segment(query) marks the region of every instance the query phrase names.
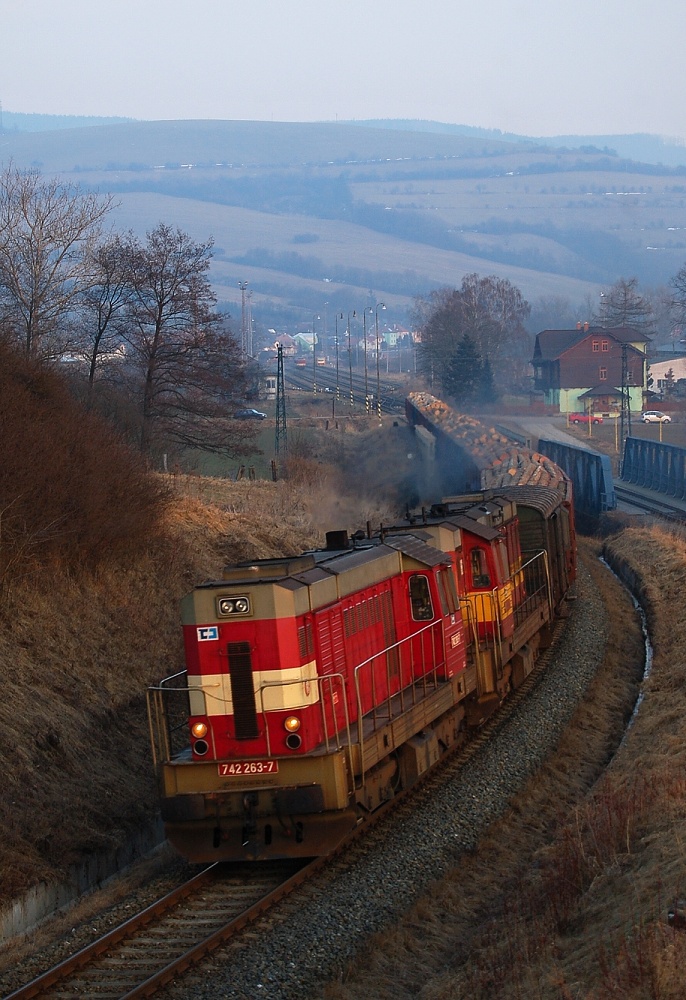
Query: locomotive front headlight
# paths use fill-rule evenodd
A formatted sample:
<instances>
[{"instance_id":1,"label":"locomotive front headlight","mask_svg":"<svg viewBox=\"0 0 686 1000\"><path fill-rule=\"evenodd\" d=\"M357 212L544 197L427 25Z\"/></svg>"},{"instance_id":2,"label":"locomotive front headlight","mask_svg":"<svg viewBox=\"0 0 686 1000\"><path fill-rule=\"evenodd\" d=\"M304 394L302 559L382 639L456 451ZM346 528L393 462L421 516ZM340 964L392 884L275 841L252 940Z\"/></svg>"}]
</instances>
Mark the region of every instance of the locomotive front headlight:
<instances>
[{"instance_id":1,"label":"locomotive front headlight","mask_svg":"<svg viewBox=\"0 0 686 1000\"><path fill-rule=\"evenodd\" d=\"M193 724L191 731L192 735L196 738L200 738L204 737L207 733L208 728L206 724L202 722L197 722Z\"/></svg>"},{"instance_id":2,"label":"locomotive front headlight","mask_svg":"<svg viewBox=\"0 0 686 1000\"><path fill-rule=\"evenodd\" d=\"M240 615L246 615L250 613L250 600L248 596L239 596L237 597L219 597L217 600L217 612L218 616L225 617Z\"/></svg>"},{"instance_id":3,"label":"locomotive front headlight","mask_svg":"<svg viewBox=\"0 0 686 1000\"><path fill-rule=\"evenodd\" d=\"M300 727L301 723L299 718L295 716L288 716L284 721L284 726L286 730L290 733L294 733L298 731Z\"/></svg>"}]
</instances>

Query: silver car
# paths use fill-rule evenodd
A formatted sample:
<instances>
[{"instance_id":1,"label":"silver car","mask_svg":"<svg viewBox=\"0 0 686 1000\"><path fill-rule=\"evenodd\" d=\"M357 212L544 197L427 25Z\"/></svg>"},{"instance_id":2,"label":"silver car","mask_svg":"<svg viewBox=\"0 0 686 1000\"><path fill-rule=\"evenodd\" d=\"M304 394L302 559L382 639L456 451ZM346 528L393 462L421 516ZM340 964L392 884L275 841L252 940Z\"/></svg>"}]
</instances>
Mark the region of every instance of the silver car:
<instances>
[{"instance_id":1,"label":"silver car","mask_svg":"<svg viewBox=\"0 0 686 1000\"><path fill-rule=\"evenodd\" d=\"M661 411L655 410L649 410L642 413L641 418L644 423L667 423L671 422L671 417Z\"/></svg>"}]
</instances>

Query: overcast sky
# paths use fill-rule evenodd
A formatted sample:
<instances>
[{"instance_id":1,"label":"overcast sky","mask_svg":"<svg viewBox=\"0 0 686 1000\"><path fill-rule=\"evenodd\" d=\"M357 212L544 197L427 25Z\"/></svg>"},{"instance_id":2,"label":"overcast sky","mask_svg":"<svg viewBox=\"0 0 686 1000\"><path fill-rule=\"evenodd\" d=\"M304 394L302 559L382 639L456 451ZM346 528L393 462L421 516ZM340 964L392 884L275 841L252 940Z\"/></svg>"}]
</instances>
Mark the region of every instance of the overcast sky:
<instances>
[{"instance_id":1,"label":"overcast sky","mask_svg":"<svg viewBox=\"0 0 686 1000\"><path fill-rule=\"evenodd\" d=\"M0 0L0 101L7 112L124 116L142 119L225 119L299 121L392 118L428 119L535 135L649 132L686 140L686 2L680 0L356 0L47 0Z\"/></svg>"}]
</instances>

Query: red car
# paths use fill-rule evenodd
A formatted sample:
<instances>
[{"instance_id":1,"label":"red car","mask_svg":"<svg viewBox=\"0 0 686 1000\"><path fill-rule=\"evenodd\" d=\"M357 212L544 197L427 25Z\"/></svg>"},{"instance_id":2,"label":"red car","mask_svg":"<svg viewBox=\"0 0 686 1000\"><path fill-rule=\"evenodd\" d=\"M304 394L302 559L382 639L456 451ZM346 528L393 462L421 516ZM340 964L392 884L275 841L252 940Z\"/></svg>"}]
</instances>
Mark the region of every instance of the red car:
<instances>
[{"instance_id":1,"label":"red car","mask_svg":"<svg viewBox=\"0 0 686 1000\"><path fill-rule=\"evenodd\" d=\"M589 424L589 422L595 424L600 424L604 421L601 415L582 412L575 412L573 413L569 413L568 418L570 423L577 425L581 423Z\"/></svg>"}]
</instances>

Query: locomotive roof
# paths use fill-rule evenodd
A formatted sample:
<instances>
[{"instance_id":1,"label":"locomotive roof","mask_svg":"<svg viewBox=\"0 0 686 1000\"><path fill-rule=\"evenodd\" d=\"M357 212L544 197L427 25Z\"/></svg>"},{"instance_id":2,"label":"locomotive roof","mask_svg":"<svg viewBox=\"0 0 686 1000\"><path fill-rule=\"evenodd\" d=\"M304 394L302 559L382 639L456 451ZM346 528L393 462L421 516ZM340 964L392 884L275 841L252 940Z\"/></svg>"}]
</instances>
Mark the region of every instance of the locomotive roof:
<instances>
[{"instance_id":1,"label":"locomotive roof","mask_svg":"<svg viewBox=\"0 0 686 1000\"><path fill-rule=\"evenodd\" d=\"M496 538L500 537L500 531L497 529L474 520L465 515L457 515L445 520L451 524L486 541L491 541Z\"/></svg>"},{"instance_id":2,"label":"locomotive roof","mask_svg":"<svg viewBox=\"0 0 686 1000\"><path fill-rule=\"evenodd\" d=\"M432 566L448 561L448 557L430 544L422 540L422 534L426 539L431 537L422 531L416 533L405 530L405 532L391 535L385 534L383 539L377 538L367 539L353 548L333 552L324 550L313 553L318 567L333 573L341 573L387 554L389 548L427 565Z\"/></svg>"},{"instance_id":3,"label":"locomotive roof","mask_svg":"<svg viewBox=\"0 0 686 1000\"><path fill-rule=\"evenodd\" d=\"M449 561L448 556L430 543L430 535L421 530L416 533L406 530L390 537L355 540L344 548L315 550L298 557L273 558L243 562L225 567L220 581L206 581L199 587L211 587L227 583L238 584L274 583L291 590L304 586L311 587L336 577L340 577L346 574L353 575L363 567L370 580L375 577L381 580L397 571L398 553L426 566L435 566ZM370 572L372 564L376 564L375 570Z\"/></svg>"},{"instance_id":4,"label":"locomotive roof","mask_svg":"<svg viewBox=\"0 0 686 1000\"><path fill-rule=\"evenodd\" d=\"M410 558L430 566L434 566L451 562L448 555L440 550L424 542L414 534L403 535L385 536L384 544L399 551Z\"/></svg>"},{"instance_id":5,"label":"locomotive roof","mask_svg":"<svg viewBox=\"0 0 686 1000\"><path fill-rule=\"evenodd\" d=\"M310 554L305 554L297 557L271 558L242 562L225 566L222 573L222 581L239 582L250 582L282 579L300 573L314 566L314 557ZM211 585L212 581L208 581L206 585Z\"/></svg>"}]
</instances>

